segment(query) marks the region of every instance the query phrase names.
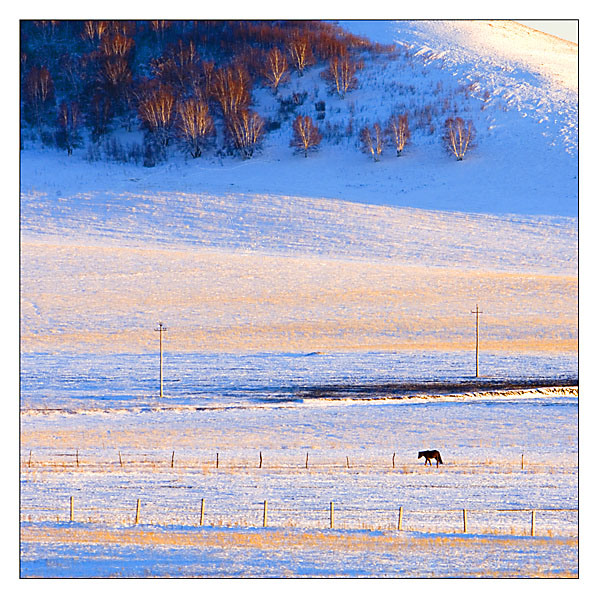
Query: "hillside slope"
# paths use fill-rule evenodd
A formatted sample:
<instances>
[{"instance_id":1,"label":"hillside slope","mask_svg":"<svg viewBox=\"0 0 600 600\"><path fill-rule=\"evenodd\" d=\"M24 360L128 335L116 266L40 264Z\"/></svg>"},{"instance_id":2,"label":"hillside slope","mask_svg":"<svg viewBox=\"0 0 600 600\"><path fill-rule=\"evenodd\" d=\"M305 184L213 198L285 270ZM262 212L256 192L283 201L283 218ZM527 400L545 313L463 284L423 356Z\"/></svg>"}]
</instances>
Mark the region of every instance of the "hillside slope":
<instances>
[{"instance_id":1,"label":"hillside slope","mask_svg":"<svg viewBox=\"0 0 600 600\"><path fill-rule=\"evenodd\" d=\"M396 42L402 50L391 58L367 58L358 76L358 87L341 99L328 93L321 75L323 65L312 68L303 78L293 74L275 97L270 90L259 88L254 94L254 107L265 117L282 123L266 136L262 151L250 160L218 156L214 150L193 161L175 151L167 163L150 169L127 164L105 170L103 163L86 163L87 147L83 147L65 161L60 153L26 143L22 156L21 188L26 192L33 189L70 194L80 192L82 182L87 191L144 191L272 194L349 200L363 203L468 212L536 214L576 216L578 184L577 125L577 47L511 22L397 22L351 22L343 24L380 42ZM398 159L390 148L386 150L377 164L358 149L358 129L377 120L384 122L395 111L409 113L413 141ZM478 147L460 163L445 154L440 139L445 118L455 114L475 122ZM319 151L304 159L289 148L292 114L308 114L316 120L325 136ZM306 100L290 114L281 116L279 103L295 93L306 94ZM317 121L316 101L325 102L325 120ZM498 32L499 42L491 45L489 32ZM124 140L130 139L132 134L121 133ZM125 175L115 182L115 173Z\"/></svg>"},{"instance_id":2,"label":"hillside slope","mask_svg":"<svg viewBox=\"0 0 600 600\"><path fill-rule=\"evenodd\" d=\"M472 347L472 310L477 302L484 308L486 348L507 351L574 351L577 346L577 96L568 82L540 76L531 62L516 64L480 40L486 24L354 22L347 25L382 42L401 40L408 50L389 61L366 64L359 76L359 87L342 100L327 95L318 71L291 80L283 94L302 89L309 93L306 110L314 110L315 99L326 99L329 130L343 129L352 116L354 130L403 106L417 116L422 106L431 105L430 125L414 129L413 142L399 159L388 151L377 164L357 149L355 138L330 134L319 151L304 159L289 148L289 121L268 135L261 153L248 161L211 154L189 161L176 154L157 168L86 161L84 148L68 156L26 144L21 161L22 291L22 347L24 351L141 352L155 347L152 328L159 319L169 324L171 350L235 351L244 350L464 349ZM446 99L475 121L479 146L461 163L443 153L439 135ZM525 27L500 26L513 47L526 47L531 34ZM257 110L273 115L278 101L264 89L254 98ZM574 48L541 38L550 55L571 57Z\"/></svg>"}]
</instances>

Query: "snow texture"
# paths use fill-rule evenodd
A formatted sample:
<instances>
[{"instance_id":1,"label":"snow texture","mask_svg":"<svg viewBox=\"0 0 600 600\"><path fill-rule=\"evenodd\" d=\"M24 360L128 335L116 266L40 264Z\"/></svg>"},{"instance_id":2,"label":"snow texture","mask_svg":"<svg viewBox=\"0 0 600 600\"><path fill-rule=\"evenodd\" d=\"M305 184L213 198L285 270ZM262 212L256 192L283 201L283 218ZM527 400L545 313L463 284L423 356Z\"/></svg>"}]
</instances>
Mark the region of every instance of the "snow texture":
<instances>
[{"instance_id":1,"label":"snow texture","mask_svg":"<svg viewBox=\"0 0 600 600\"><path fill-rule=\"evenodd\" d=\"M358 88L342 99L326 95L318 70L291 79L281 92L307 91L306 111L315 118L314 102L325 99L329 131L322 148L305 159L290 150L288 123L270 133L259 156L247 161L209 152L194 162L180 156L154 168L87 161L85 148L68 157L25 140L21 156L21 575L25 577L456 577L561 577L578 575L578 428L577 285L578 261L577 46L510 22L349 22L344 27L401 49L392 59L366 60ZM474 305L481 307L481 379L548 379L557 385L518 392L379 394L344 394L348 388L474 380ZM401 158L386 152L378 163L369 160L343 132L352 117L354 130L396 110L409 112L420 124ZM461 163L447 157L438 141L446 107L475 121L479 144ZM157 321L165 322L165 397L157 397ZM418 464L417 451L438 447L445 462L438 468ZM264 89L255 96L256 109L272 117L278 102ZM536 509L537 536L530 536L531 510ZM206 500L205 524L198 526L201 500ZM268 527L262 528L264 500L269 502ZM136 500L141 500L140 523L134 526ZM468 509L468 533L463 533L462 509ZM404 509L403 531L397 531L399 507ZM330 529L330 501L335 505L335 527ZM69 498L74 497L74 522L69 522ZM322 388L341 391L327 395L313 393Z\"/></svg>"}]
</instances>

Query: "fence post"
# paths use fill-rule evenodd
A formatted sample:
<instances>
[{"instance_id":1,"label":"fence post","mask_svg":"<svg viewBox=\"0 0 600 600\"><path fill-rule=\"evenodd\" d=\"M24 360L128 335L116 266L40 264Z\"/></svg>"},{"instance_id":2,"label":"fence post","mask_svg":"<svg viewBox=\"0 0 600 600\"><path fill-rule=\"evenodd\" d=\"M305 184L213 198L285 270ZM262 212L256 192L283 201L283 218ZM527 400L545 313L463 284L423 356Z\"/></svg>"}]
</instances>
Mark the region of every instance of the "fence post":
<instances>
[{"instance_id":1,"label":"fence post","mask_svg":"<svg viewBox=\"0 0 600 600\"><path fill-rule=\"evenodd\" d=\"M135 521L135 525L138 525L139 523L140 511L140 499L137 499L136 510Z\"/></svg>"},{"instance_id":2,"label":"fence post","mask_svg":"<svg viewBox=\"0 0 600 600\"><path fill-rule=\"evenodd\" d=\"M262 456L262 452L259 452L259 468L262 468L262 463L263 461Z\"/></svg>"},{"instance_id":3,"label":"fence post","mask_svg":"<svg viewBox=\"0 0 600 600\"><path fill-rule=\"evenodd\" d=\"M264 500L263 517L263 527L267 527L267 500Z\"/></svg>"},{"instance_id":4,"label":"fence post","mask_svg":"<svg viewBox=\"0 0 600 600\"><path fill-rule=\"evenodd\" d=\"M350 468L349 461L348 455L347 457L346 455L346 460L347 468Z\"/></svg>"},{"instance_id":5,"label":"fence post","mask_svg":"<svg viewBox=\"0 0 600 600\"><path fill-rule=\"evenodd\" d=\"M74 520L74 500L73 496L70 496L70 522L73 522Z\"/></svg>"},{"instance_id":6,"label":"fence post","mask_svg":"<svg viewBox=\"0 0 600 600\"><path fill-rule=\"evenodd\" d=\"M463 531L466 535L467 531L467 513L466 509L463 509Z\"/></svg>"},{"instance_id":7,"label":"fence post","mask_svg":"<svg viewBox=\"0 0 600 600\"><path fill-rule=\"evenodd\" d=\"M119 450L119 458L120 466L123 467L122 456L121 457L121 453Z\"/></svg>"},{"instance_id":8,"label":"fence post","mask_svg":"<svg viewBox=\"0 0 600 600\"><path fill-rule=\"evenodd\" d=\"M531 519L531 536L535 536L535 517L536 511L534 510L536 509L532 510Z\"/></svg>"},{"instance_id":9,"label":"fence post","mask_svg":"<svg viewBox=\"0 0 600 600\"><path fill-rule=\"evenodd\" d=\"M78 448L76 451L76 466L79 467Z\"/></svg>"},{"instance_id":10,"label":"fence post","mask_svg":"<svg viewBox=\"0 0 600 600\"><path fill-rule=\"evenodd\" d=\"M203 526L204 522L204 516L205 504L205 500L203 497L201 500L200 519L200 526Z\"/></svg>"},{"instance_id":11,"label":"fence post","mask_svg":"<svg viewBox=\"0 0 600 600\"><path fill-rule=\"evenodd\" d=\"M172 455L171 464L171 468L175 467L174 466L174 456L175 452L173 450Z\"/></svg>"},{"instance_id":12,"label":"fence post","mask_svg":"<svg viewBox=\"0 0 600 600\"><path fill-rule=\"evenodd\" d=\"M522 454L521 459L521 468L523 471L524 467L524 454Z\"/></svg>"},{"instance_id":13,"label":"fence post","mask_svg":"<svg viewBox=\"0 0 600 600\"><path fill-rule=\"evenodd\" d=\"M402 505L399 509L398 522L397 530L402 530L403 509Z\"/></svg>"},{"instance_id":14,"label":"fence post","mask_svg":"<svg viewBox=\"0 0 600 600\"><path fill-rule=\"evenodd\" d=\"M309 455L307 451L306 457L305 468L308 469L308 467Z\"/></svg>"},{"instance_id":15,"label":"fence post","mask_svg":"<svg viewBox=\"0 0 600 600\"><path fill-rule=\"evenodd\" d=\"M217 451L216 456L216 467L218 470L219 466L219 454Z\"/></svg>"},{"instance_id":16,"label":"fence post","mask_svg":"<svg viewBox=\"0 0 600 600\"><path fill-rule=\"evenodd\" d=\"M32 451L30 450L29 454L29 458L28 467L31 468L31 461L32 455Z\"/></svg>"},{"instance_id":17,"label":"fence post","mask_svg":"<svg viewBox=\"0 0 600 600\"><path fill-rule=\"evenodd\" d=\"M334 528L334 501L330 502L330 528Z\"/></svg>"},{"instance_id":18,"label":"fence post","mask_svg":"<svg viewBox=\"0 0 600 600\"><path fill-rule=\"evenodd\" d=\"M395 453L394 451L392 458L392 467L394 470L395 466Z\"/></svg>"}]
</instances>

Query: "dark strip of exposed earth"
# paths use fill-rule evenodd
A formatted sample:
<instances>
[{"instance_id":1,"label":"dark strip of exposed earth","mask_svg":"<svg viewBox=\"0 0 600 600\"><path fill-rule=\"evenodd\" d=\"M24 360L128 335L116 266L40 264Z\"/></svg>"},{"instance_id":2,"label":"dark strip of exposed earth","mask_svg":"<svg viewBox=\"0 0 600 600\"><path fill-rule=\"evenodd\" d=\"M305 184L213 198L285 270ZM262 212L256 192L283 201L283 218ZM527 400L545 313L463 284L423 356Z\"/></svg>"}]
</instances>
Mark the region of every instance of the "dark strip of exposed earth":
<instances>
[{"instance_id":1,"label":"dark strip of exposed earth","mask_svg":"<svg viewBox=\"0 0 600 600\"><path fill-rule=\"evenodd\" d=\"M373 384L338 384L304 387L297 390L297 395L302 398L337 398L354 397L358 398L385 397L401 397L416 394L455 394L494 391L512 391L548 388L578 387L578 378L501 378L473 377L451 381L410 381L393 383Z\"/></svg>"}]
</instances>

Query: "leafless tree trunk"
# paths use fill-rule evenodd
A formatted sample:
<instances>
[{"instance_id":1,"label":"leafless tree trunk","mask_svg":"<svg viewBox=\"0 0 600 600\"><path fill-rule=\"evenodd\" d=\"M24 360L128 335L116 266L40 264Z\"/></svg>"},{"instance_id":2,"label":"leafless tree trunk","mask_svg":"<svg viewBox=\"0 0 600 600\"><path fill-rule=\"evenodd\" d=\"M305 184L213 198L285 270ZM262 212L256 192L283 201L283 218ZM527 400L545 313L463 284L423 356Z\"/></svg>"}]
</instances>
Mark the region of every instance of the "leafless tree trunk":
<instances>
[{"instance_id":1,"label":"leafless tree trunk","mask_svg":"<svg viewBox=\"0 0 600 600\"><path fill-rule=\"evenodd\" d=\"M156 40L158 44L162 45L164 41L165 31L171 27L171 22L166 20L150 20L150 26L151 30L155 32Z\"/></svg>"},{"instance_id":2,"label":"leafless tree trunk","mask_svg":"<svg viewBox=\"0 0 600 600\"><path fill-rule=\"evenodd\" d=\"M307 36L297 36L288 44L288 50L295 68L301 77L304 73L304 70L310 65L314 63L314 60L309 40L308 40Z\"/></svg>"},{"instance_id":3,"label":"leafless tree trunk","mask_svg":"<svg viewBox=\"0 0 600 600\"><path fill-rule=\"evenodd\" d=\"M220 104L223 114L226 119L242 110L246 109L250 102L250 93L249 89L250 85L249 78L245 70L240 65L235 65L227 68L216 70L212 77L212 84L211 89L213 96L217 99Z\"/></svg>"},{"instance_id":4,"label":"leafless tree trunk","mask_svg":"<svg viewBox=\"0 0 600 600\"><path fill-rule=\"evenodd\" d=\"M151 62L152 69L158 79L164 84L173 86L177 90L180 95L183 95L196 85L200 73L199 64L200 58L193 42L184 43L180 39L178 44L170 48L168 52L163 56Z\"/></svg>"},{"instance_id":5,"label":"leafless tree trunk","mask_svg":"<svg viewBox=\"0 0 600 600\"><path fill-rule=\"evenodd\" d=\"M408 122L408 115L406 114L402 115L396 114L391 116L388 125L388 131L397 153L397 156L400 156L402 151L410 138L410 132Z\"/></svg>"},{"instance_id":6,"label":"leafless tree trunk","mask_svg":"<svg viewBox=\"0 0 600 600\"><path fill-rule=\"evenodd\" d=\"M30 115L32 121L41 129L42 118L50 108L50 104L54 105L54 86L52 78L47 68L43 66L40 68L33 66L27 75L25 82L25 98L27 110Z\"/></svg>"},{"instance_id":7,"label":"leafless tree trunk","mask_svg":"<svg viewBox=\"0 0 600 600\"><path fill-rule=\"evenodd\" d=\"M474 148L475 142L475 129L471 120L466 123L460 116L455 118L448 118L445 123L445 133L443 138L447 150L461 162L468 150Z\"/></svg>"},{"instance_id":8,"label":"leafless tree trunk","mask_svg":"<svg viewBox=\"0 0 600 600\"><path fill-rule=\"evenodd\" d=\"M108 29L109 21L95 21L89 20L84 22L84 25L82 34L82 38L91 42L96 42L101 39Z\"/></svg>"},{"instance_id":9,"label":"leafless tree trunk","mask_svg":"<svg viewBox=\"0 0 600 600\"><path fill-rule=\"evenodd\" d=\"M264 134L264 121L258 114L252 111L246 109L231 115L227 121L227 128L234 145L240 152L244 159L251 158L255 150L259 144Z\"/></svg>"},{"instance_id":10,"label":"leafless tree trunk","mask_svg":"<svg viewBox=\"0 0 600 600\"><path fill-rule=\"evenodd\" d=\"M356 68L356 64L346 53L340 56L338 55L330 59L328 68L324 73L325 79L329 81L333 90L343 99L346 93L357 85L357 80L355 76Z\"/></svg>"},{"instance_id":11,"label":"leafless tree trunk","mask_svg":"<svg viewBox=\"0 0 600 600\"><path fill-rule=\"evenodd\" d=\"M59 108L57 122L57 131L56 140L59 147L67 150L68 155L71 155L74 148L78 144L79 136L78 131L81 119L81 115L78 104L75 102L66 103L62 102Z\"/></svg>"},{"instance_id":12,"label":"leafless tree trunk","mask_svg":"<svg viewBox=\"0 0 600 600\"><path fill-rule=\"evenodd\" d=\"M101 50L104 55L109 56L114 56L127 57L134 47L134 42L132 39L120 34L116 34L112 35L104 35L101 39Z\"/></svg>"},{"instance_id":13,"label":"leafless tree trunk","mask_svg":"<svg viewBox=\"0 0 600 600\"><path fill-rule=\"evenodd\" d=\"M154 135L158 144L162 146L167 146L169 141L171 127L173 123L175 98L169 89L163 86L159 86L158 88L150 92L147 96L142 98L138 107L138 112L140 119L145 127Z\"/></svg>"},{"instance_id":14,"label":"leafless tree trunk","mask_svg":"<svg viewBox=\"0 0 600 600\"><path fill-rule=\"evenodd\" d=\"M101 137L107 133L109 124L111 119L111 101L108 95L100 93L96 93L91 100L87 117L87 124L91 129L92 140L97 142Z\"/></svg>"},{"instance_id":15,"label":"leafless tree trunk","mask_svg":"<svg viewBox=\"0 0 600 600\"><path fill-rule=\"evenodd\" d=\"M322 140L322 136L310 116L302 116L298 115L293 123L293 137L290 143L291 146L304 150L304 156L307 157L309 149L317 147Z\"/></svg>"},{"instance_id":16,"label":"leafless tree trunk","mask_svg":"<svg viewBox=\"0 0 600 600\"><path fill-rule=\"evenodd\" d=\"M177 106L178 119L178 127L177 125L178 136L182 139L185 146L193 158L200 157L206 143L207 138L214 133L214 123L209 111L208 105L202 98L193 98L185 100Z\"/></svg>"},{"instance_id":17,"label":"leafless tree trunk","mask_svg":"<svg viewBox=\"0 0 600 600\"><path fill-rule=\"evenodd\" d=\"M274 90L272 91L277 94L278 86L286 80L287 76L288 63L284 54L276 46L268 52L266 65L264 71L265 76L269 85Z\"/></svg>"},{"instance_id":18,"label":"leafless tree trunk","mask_svg":"<svg viewBox=\"0 0 600 600\"><path fill-rule=\"evenodd\" d=\"M360 140L361 138L363 152L372 154L373 160L377 162L382 154L385 140L383 131L381 126L378 122L373 125L372 129L366 126L360 131Z\"/></svg>"}]
</instances>

